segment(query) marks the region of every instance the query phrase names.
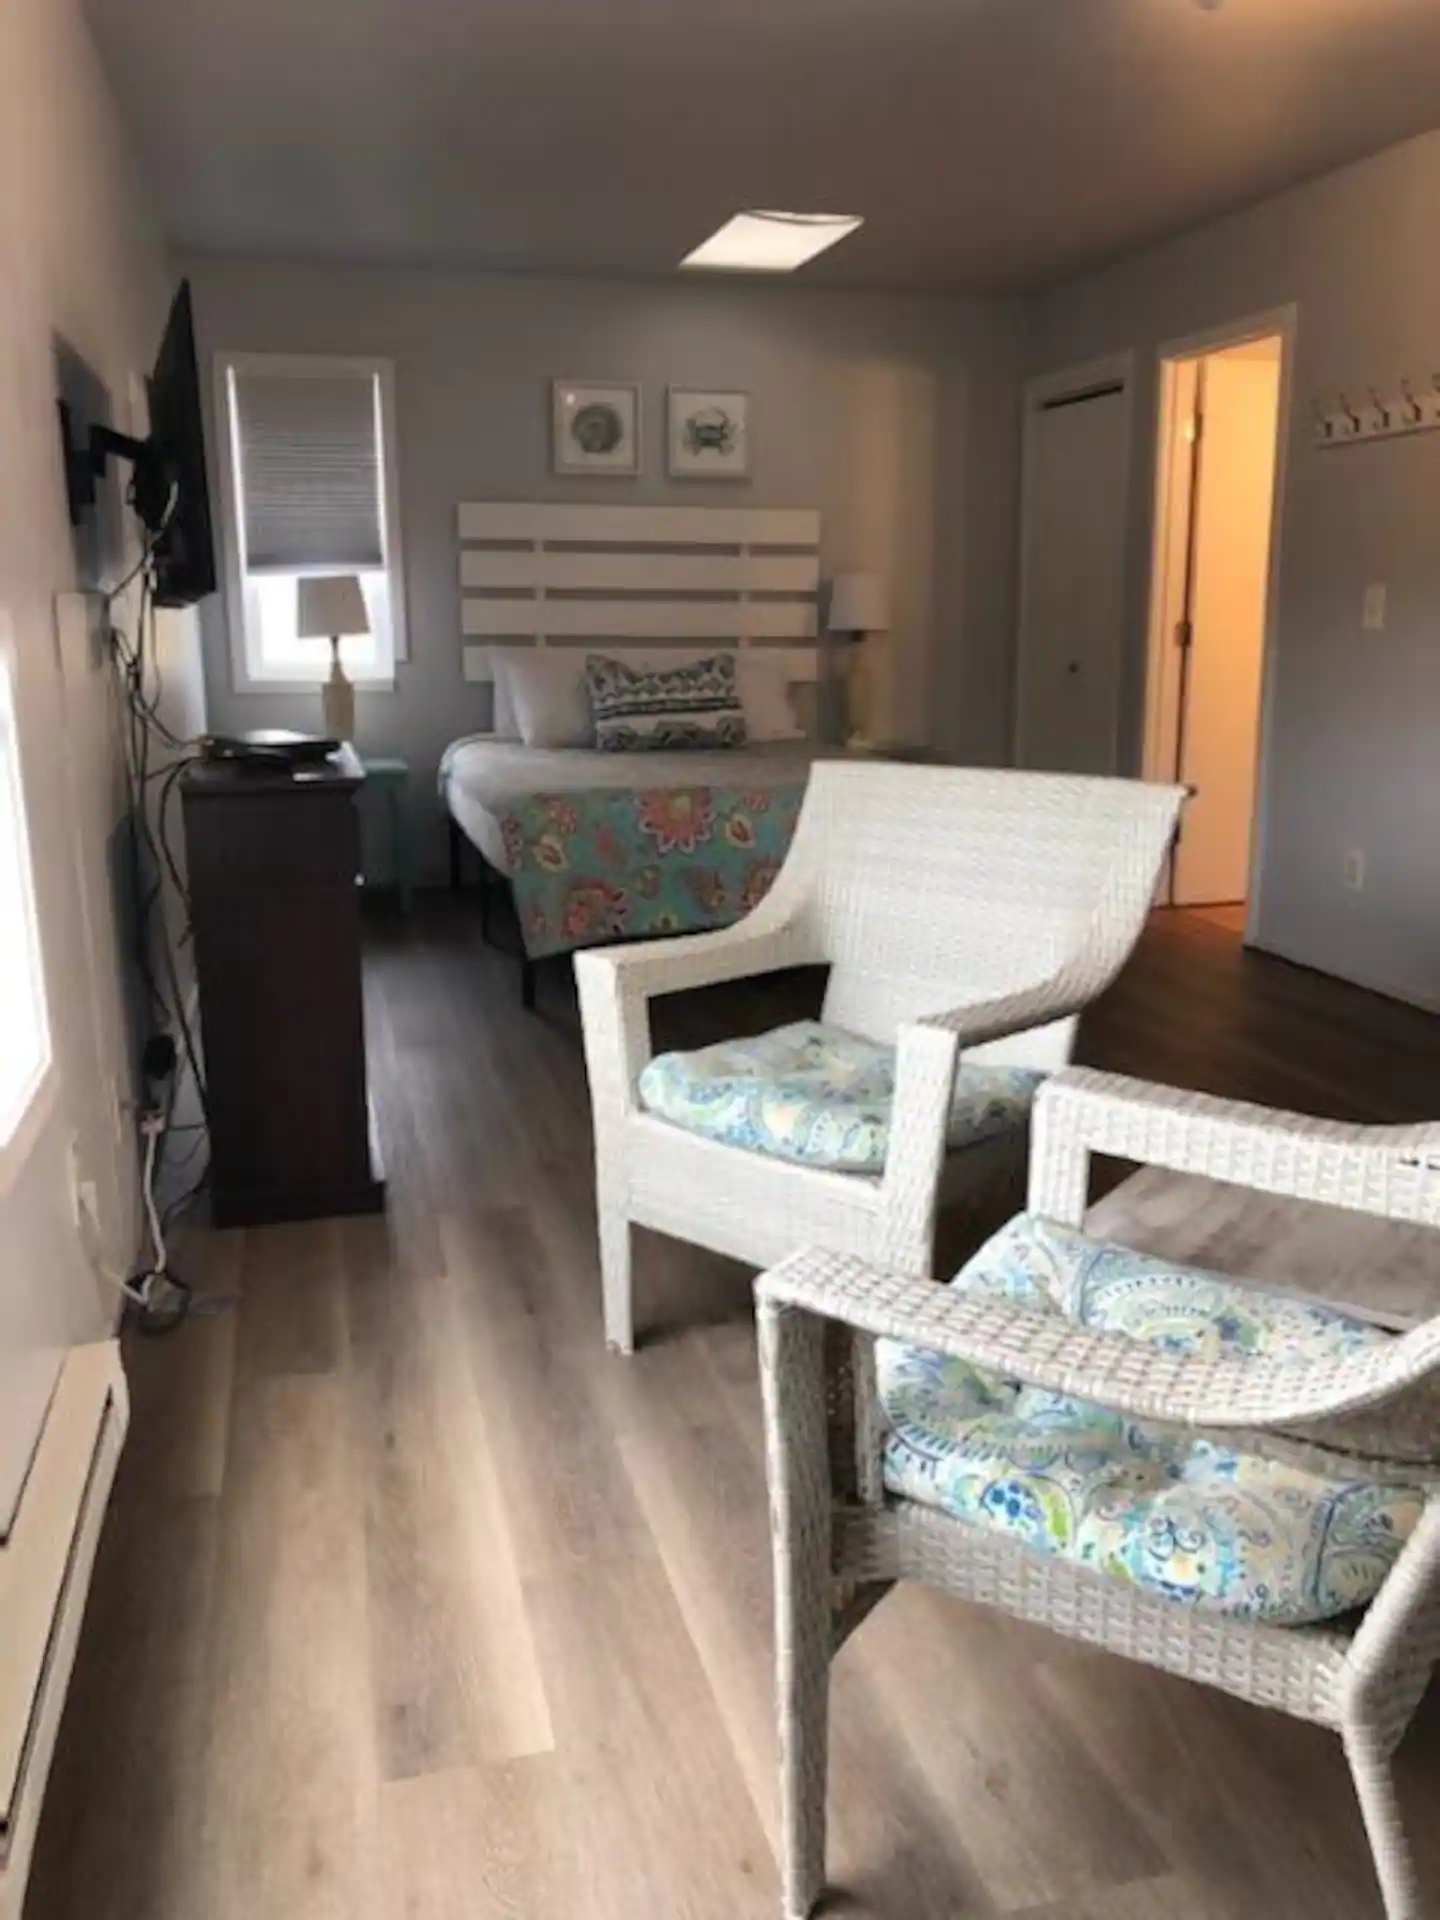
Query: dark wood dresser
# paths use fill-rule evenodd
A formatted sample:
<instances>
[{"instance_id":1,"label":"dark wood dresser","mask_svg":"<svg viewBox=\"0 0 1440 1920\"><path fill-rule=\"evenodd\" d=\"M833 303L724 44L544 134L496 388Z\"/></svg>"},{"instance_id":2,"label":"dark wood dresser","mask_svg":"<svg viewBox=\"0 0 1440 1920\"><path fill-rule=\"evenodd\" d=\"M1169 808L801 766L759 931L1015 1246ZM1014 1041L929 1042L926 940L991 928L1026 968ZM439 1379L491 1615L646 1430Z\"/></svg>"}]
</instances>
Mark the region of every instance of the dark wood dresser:
<instances>
[{"instance_id":1,"label":"dark wood dresser","mask_svg":"<svg viewBox=\"0 0 1440 1920\"><path fill-rule=\"evenodd\" d=\"M384 1189L373 1147L367 1096L358 891L359 847L356 795L365 774L348 746L321 767L295 771L199 761L180 778L210 1130L213 1220L221 1227L376 1211L384 1205Z\"/></svg>"}]
</instances>

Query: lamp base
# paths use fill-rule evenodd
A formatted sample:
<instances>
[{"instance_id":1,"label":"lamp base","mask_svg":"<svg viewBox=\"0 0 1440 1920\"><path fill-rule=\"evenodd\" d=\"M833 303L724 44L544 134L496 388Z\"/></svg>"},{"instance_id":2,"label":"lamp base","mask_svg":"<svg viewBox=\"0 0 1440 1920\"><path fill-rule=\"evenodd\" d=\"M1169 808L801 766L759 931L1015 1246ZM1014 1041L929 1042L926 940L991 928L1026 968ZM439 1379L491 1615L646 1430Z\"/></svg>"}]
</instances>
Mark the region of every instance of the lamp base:
<instances>
[{"instance_id":1,"label":"lamp base","mask_svg":"<svg viewBox=\"0 0 1440 1920\"><path fill-rule=\"evenodd\" d=\"M322 687L322 710L324 730L330 736L342 742L353 741L355 729L355 690L345 673L341 659L339 636L331 636L332 658L330 675Z\"/></svg>"},{"instance_id":2,"label":"lamp base","mask_svg":"<svg viewBox=\"0 0 1440 1920\"><path fill-rule=\"evenodd\" d=\"M845 685L846 718L850 731L847 745L854 746L867 744L874 724L874 691L873 661L867 650L867 635L856 632L847 653Z\"/></svg>"}]
</instances>

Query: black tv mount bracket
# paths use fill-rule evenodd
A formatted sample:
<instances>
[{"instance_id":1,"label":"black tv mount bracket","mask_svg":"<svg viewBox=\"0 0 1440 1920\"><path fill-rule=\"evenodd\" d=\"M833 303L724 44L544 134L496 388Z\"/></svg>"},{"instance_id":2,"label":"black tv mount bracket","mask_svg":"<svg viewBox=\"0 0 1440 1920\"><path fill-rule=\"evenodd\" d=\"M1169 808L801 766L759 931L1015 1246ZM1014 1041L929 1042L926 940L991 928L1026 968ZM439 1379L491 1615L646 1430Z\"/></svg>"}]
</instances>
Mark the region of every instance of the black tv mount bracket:
<instances>
[{"instance_id":1,"label":"black tv mount bracket","mask_svg":"<svg viewBox=\"0 0 1440 1920\"><path fill-rule=\"evenodd\" d=\"M58 402L69 514L72 526L78 526L96 501L98 485L112 456L130 461L134 470L130 492L131 501L148 530L155 532L162 521L169 498L168 477L155 442L128 435L106 425L91 425L87 436L76 445L71 408L63 399Z\"/></svg>"}]
</instances>

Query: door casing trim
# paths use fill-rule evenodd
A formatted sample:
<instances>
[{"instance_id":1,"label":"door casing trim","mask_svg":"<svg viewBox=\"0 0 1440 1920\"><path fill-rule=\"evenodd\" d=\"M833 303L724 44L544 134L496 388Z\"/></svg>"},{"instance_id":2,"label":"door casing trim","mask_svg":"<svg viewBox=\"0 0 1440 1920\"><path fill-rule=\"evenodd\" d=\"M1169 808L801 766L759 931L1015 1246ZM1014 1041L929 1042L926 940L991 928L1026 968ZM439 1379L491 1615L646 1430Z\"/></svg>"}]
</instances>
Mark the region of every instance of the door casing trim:
<instances>
[{"instance_id":1,"label":"door casing trim","mask_svg":"<svg viewBox=\"0 0 1440 1920\"><path fill-rule=\"evenodd\" d=\"M1168 647L1165 560L1171 533L1168 492L1168 454L1176 425L1177 367L1217 351L1276 334L1282 340L1276 456L1261 670L1260 718L1255 789L1251 824L1244 943L1254 944L1261 917L1274 702L1275 669L1291 427L1298 311L1293 302L1159 344L1155 350L1156 414L1151 443L1152 487L1143 700L1142 778L1167 780L1171 774L1153 765L1159 736L1155 706L1164 688L1163 651Z\"/></svg>"}]
</instances>

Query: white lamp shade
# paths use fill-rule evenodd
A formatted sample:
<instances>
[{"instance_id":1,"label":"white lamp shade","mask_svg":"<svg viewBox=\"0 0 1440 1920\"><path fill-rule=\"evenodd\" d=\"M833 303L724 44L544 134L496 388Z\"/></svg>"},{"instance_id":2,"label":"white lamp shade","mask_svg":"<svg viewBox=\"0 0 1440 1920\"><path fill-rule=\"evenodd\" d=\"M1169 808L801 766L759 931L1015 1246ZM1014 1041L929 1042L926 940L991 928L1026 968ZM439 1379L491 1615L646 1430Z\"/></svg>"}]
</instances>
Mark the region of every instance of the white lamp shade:
<instances>
[{"instance_id":1,"label":"white lamp shade","mask_svg":"<svg viewBox=\"0 0 1440 1920\"><path fill-rule=\"evenodd\" d=\"M301 576L297 583L297 634L300 638L345 636L369 633L370 625L360 579L354 574L324 576Z\"/></svg>"},{"instance_id":2,"label":"white lamp shade","mask_svg":"<svg viewBox=\"0 0 1440 1920\"><path fill-rule=\"evenodd\" d=\"M886 631L890 624L888 583L880 574L858 571L837 574L832 581L828 621L829 631L837 633L863 633Z\"/></svg>"}]
</instances>

